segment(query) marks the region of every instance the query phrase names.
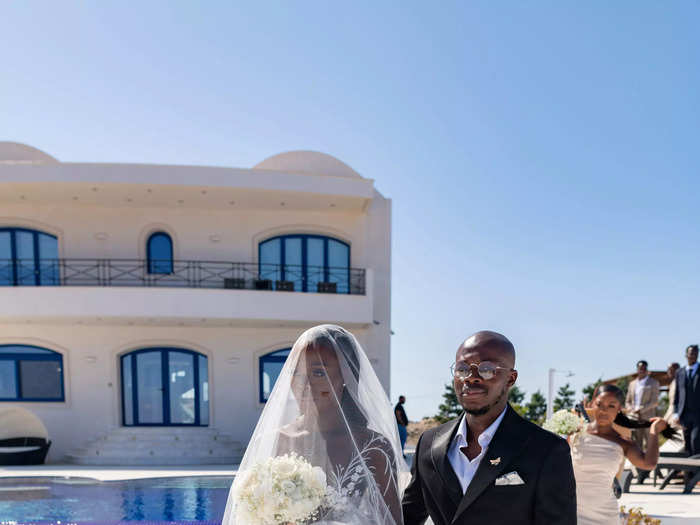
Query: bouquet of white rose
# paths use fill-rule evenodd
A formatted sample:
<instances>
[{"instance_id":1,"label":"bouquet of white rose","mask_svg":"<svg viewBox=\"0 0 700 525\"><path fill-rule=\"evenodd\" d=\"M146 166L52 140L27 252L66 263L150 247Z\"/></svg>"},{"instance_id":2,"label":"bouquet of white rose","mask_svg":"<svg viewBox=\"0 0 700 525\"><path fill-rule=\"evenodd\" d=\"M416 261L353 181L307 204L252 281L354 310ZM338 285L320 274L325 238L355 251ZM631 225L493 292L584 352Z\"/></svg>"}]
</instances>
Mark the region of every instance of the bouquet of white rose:
<instances>
[{"instance_id":1,"label":"bouquet of white rose","mask_svg":"<svg viewBox=\"0 0 700 525\"><path fill-rule=\"evenodd\" d=\"M578 416L576 414L564 409L555 412L543 425L543 428L559 435L568 435L577 432L583 425L583 420Z\"/></svg>"},{"instance_id":2,"label":"bouquet of white rose","mask_svg":"<svg viewBox=\"0 0 700 525\"><path fill-rule=\"evenodd\" d=\"M329 490L326 484L326 476L321 468L312 466L308 461L294 453L265 459L248 470L237 474L242 477L237 485L234 495L237 509L237 525L258 525L301 524L315 518L327 496Z\"/></svg>"}]
</instances>

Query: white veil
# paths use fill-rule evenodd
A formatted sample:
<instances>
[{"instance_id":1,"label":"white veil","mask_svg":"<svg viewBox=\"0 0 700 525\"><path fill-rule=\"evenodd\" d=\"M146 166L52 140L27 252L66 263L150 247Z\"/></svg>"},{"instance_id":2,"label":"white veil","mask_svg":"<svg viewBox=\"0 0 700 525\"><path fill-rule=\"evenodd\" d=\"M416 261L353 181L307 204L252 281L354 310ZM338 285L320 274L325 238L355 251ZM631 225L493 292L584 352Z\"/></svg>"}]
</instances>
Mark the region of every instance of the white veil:
<instances>
[{"instance_id":1,"label":"white veil","mask_svg":"<svg viewBox=\"0 0 700 525\"><path fill-rule=\"evenodd\" d=\"M339 497L332 503L326 503L316 515L302 523L337 523L357 525L403 525L400 502L403 489L409 475L403 456L393 409L364 351L353 335L341 327L333 325L321 325L305 331L294 344L255 429L231 488L222 525L272 525L281 519L252 519L246 511L240 495L248 481L250 472L267 459L294 453L324 472L326 485Z\"/></svg>"}]
</instances>

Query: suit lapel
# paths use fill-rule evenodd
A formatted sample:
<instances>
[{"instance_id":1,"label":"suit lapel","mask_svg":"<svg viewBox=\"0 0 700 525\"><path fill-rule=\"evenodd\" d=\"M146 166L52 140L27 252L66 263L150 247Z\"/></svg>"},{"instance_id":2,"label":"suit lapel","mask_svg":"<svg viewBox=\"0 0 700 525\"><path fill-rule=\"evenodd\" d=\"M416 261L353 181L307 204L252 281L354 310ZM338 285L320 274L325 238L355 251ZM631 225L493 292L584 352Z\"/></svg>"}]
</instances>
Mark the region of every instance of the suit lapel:
<instances>
[{"instance_id":1,"label":"suit lapel","mask_svg":"<svg viewBox=\"0 0 700 525\"><path fill-rule=\"evenodd\" d=\"M443 482L446 491L456 507L462 498L461 485L452 467L448 457L449 448L455 434L462 419L462 415L454 421L444 426L442 430L434 438L431 447L431 458L435 468Z\"/></svg>"},{"instance_id":2,"label":"suit lapel","mask_svg":"<svg viewBox=\"0 0 700 525\"><path fill-rule=\"evenodd\" d=\"M454 517L453 523L457 520L458 516L467 509L484 490L490 485L507 469L512 469L511 462L518 454L526 444L530 436L517 432L520 425L520 418L508 404L504 417L489 446L486 454L483 458L459 505ZM494 465L490 460L497 460L501 459Z\"/></svg>"}]
</instances>

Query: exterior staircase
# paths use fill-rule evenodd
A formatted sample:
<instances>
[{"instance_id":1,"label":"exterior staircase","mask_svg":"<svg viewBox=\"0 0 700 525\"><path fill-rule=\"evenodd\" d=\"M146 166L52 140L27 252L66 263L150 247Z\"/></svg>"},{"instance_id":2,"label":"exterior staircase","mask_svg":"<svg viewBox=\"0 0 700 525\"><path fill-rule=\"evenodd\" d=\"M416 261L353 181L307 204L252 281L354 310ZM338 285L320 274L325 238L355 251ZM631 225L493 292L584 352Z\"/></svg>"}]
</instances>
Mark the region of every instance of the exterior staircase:
<instances>
[{"instance_id":1,"label":"exterior staircase","mask_svg":"<svg viewBox=\"0 0 700 525\"><path fill-rule=\"evenodd\" d=\"M182 465L239 464L243 453L241 443L211 427L120 427L100 436L68 454L65 459L69 463L89 465Z\"/></svg>"}]
</instances>

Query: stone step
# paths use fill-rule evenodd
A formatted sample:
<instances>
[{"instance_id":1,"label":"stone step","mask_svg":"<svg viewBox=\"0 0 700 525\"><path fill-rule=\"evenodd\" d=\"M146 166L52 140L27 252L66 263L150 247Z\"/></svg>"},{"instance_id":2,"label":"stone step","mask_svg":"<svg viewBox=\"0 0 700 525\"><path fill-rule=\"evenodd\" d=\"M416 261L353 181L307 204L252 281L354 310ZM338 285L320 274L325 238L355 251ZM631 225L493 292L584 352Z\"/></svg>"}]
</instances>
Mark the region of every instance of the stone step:
<instances>
[{"instance_id":1,"label":"stone step","mask_svg":"<svg viewBox=\"0 0 700 525\"><path fill-rule=\"evenodd\" d=\"M173 443L165 445L159 442L147 441L141 441L137 443L130 442L126 443L98 442L90 443L71 452L75 453L79 450L85 453L89 453L96 450L109 451L134 452L138 450L160 450L183 451L190 453L206 453L211 450L216 451L237 451L241 449L241 444L236 442L228 443L216 443L182 442Z\"/></svg>"},{"instance_id":2,"label":"stone step","mask_svg":"<svg viewBox=\"0 0 700 525\"><path fill-rule=\"evenodd\" d=\"M98 465L118 464L123 465L154 464L169 465L218 464L234 464L240 461L244 450L241 443L211 427L189 428L157 427L135 428L121 427L113 430L86 443L70 452L66 457L67 461L72 463Z\"/></svg>"},{"instance_id":3,"label":"stone step","mask_svg":"<svg viewBox=\"0 0 700 525\"><path fill-rule=\"evenodd\" d=\"M161 450L172 455L177 454L194 455L199 455L203 456L215 454L234 454L239 453L241 446L202 447L198 445L183 447L169 447L158 446L151 443L139 444L139 448L146 454L151 455L151 451L156 454L161 454ZM134 454L134 448L126 446L105 446L99 447L93 446L84 448L79 452L74 450L70 453L86 455L111 454Z\"/></svg>"},{"instance_id":4,"label":"stone step","mask_svg":"<svg viewBox=\"0 0 700 525\"><path fill-rule=\"evenodd\" d=\"M215 429L208 427L191 427L187 428L171 427L122 427L110 430L106 435L116 436L149 435L153 435L188 436L192 435L209 436L223 435L223 433Z\"/></svg>"},{"instance_id":5,"label":"stone step","mask_svg":"<svg viewBox=\"0 0 700 525\"><path fill-rule=\"evenodd\" d=\"M122 466L157 465L231 465L233 471L233 466L239 464L241 460L241 456L221 456L208 458L194 457L172 456L132 457L109 458L99 457L77 456L70 454L65 457L70 464L93 465L113 465Z\"/></svg>"},{"instance_id":6,"label":"stone step","mask_svg":"<svg viewBox=\"0 0 700 525\"><path fill-rule=\"evenodd\" d=\"M221 434L214 436L165 436L153 435L107 436L95 439L95 442L112 443L124 443L143 442L145 441L171 444L175 443L189 443L193 442L204 443L232 443L236 441L230 436Z\"/></svg>"}]
</instances>

